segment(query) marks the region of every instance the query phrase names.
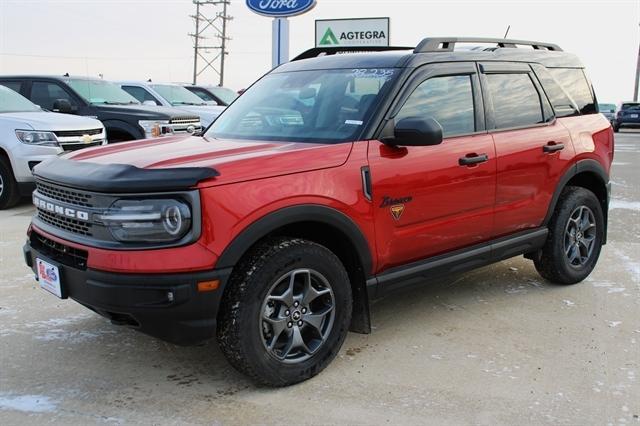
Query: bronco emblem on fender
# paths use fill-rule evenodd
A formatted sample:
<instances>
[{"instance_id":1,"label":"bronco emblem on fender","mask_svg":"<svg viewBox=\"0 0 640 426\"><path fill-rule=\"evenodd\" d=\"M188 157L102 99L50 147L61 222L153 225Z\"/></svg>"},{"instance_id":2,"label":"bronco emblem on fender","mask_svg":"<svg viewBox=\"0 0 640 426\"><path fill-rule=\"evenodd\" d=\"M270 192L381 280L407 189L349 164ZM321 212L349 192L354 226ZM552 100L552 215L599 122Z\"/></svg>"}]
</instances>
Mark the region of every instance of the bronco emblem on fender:
<instances>
[{"instance_id":1,"label":"bronco emblem on fender","mask_svg":"<svg viewBox=\"0 0 640 426\"><path fill-rule=\"evenodd\" d=\"M397 221L399 220L404 210L404 205L402 204L398 204L400 205L394 205L390 207L390 211L393 218Z\"/></svg>"}]
</instances>

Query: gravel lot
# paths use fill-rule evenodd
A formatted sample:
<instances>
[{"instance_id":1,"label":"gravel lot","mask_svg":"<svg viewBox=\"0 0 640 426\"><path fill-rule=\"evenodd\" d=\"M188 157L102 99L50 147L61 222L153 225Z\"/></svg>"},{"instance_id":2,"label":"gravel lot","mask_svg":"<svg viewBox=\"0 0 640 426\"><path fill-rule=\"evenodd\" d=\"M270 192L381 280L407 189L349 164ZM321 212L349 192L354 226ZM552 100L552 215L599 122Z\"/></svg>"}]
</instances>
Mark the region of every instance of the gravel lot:
<instances>
[{"instance_id":1,"label":"gravel lot","mask_svg":"<svg viewBox=\"0 0 640 426\"><path fill-rule=\"evenodd\" d=\"M609 244L604 247L598 267L584 283L566 287L550 285L538 277L531 262L519 257L389 297L372 305L374 332L370 335L350 334L338 358L321 375L303 384L279 390L257 387L230 368L215 344L188 348L177 347L112 324L74 302L59 300L40 289L22 259L21 249L32 210L28 203L0 213L0 424L55 424L281 424L396 424L400 423L517 425L530 424L640 424L640 137L640 132L624 131L617 136L613 180Z\"/></svg>"}]
</instances>

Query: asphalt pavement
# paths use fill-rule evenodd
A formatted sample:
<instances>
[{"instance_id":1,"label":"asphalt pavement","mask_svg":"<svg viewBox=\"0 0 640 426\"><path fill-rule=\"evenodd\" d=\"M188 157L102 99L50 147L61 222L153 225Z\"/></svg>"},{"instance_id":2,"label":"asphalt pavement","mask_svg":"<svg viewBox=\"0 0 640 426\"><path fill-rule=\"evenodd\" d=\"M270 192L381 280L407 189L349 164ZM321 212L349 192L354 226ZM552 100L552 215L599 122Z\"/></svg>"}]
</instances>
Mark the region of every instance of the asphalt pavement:
<instances>
[{"instance_id":1,"label":"asphalt pavement","mask_svg":"<svg viewBox=\"0 0 640 426\"><path fill-rule=\"evenodd\" d=\"M520 257L390 296L372 305L374 332L368 336L350 333L338 357L322 374L305 383L282 389L259 388L229 366L214 342L198 347L177 347L112 324L73 301L60 300L40 289L23 261L22 248L32 209L28 203L0 213L0 423L4 425L46 424L332 424L537 425L541 424L592 425L640 425L640 132L623 131L616 136L609 238L594 273L584 282L573 286L555 286L540 279L531 262Z\"/></svg>"}]
</instances>

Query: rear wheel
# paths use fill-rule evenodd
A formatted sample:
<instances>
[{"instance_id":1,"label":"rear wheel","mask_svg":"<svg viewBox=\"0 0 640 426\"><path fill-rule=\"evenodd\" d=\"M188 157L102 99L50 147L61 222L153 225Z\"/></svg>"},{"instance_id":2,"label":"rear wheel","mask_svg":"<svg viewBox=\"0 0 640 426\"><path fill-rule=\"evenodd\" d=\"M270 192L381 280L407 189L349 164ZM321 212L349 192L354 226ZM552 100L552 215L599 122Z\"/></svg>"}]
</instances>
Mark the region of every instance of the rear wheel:
<instances>
[{"instance_id":1,"label":"rear wheel","mask_svg":"<svg viewBox=\"0 0 640 426\"><path fill-rule=\"evenodd\" d=\"M613 127L613 131L616 133L618 133L620 129L620 126L616 124L613 124L612 127Z\"/></svg>"},{"instance_id":2,"label":"rear wheel","mask_svg":"<svg viewBox=\"0 0 640 426\"><path fill-rule=\"evenodd\" d=\"M229 361L236 369L261 383L272 386L286 386L308 379L323 370L337 354L346 336L351 317L351 289L348 275L339 259L325 247L306 240L287 238L279 238L266 241L255 248L241 261L231 277L222 303L218 321L218 340L223 352Z\"/></svg>"},{"instance_id":3,"label":"rear wheel","mask_svg":"<svg viewBox=\"0 0 640 426\"><path fill-rule=\"evenodd\" d=\"M20 196L17 183L13 174L11 166L9 162L6 158L0 158L0 210L12 207L18 203Z\"/></svg>"},{"instance_id":4,"label":"rear wheel","mask_svg":"<svg viewBox=\"0 0 640 426\"><path fill-rule=\"evenodd\" d=\"M568 187L563 190L549 227L549 235L539 257L534 260L535 266L541 276L550 281L560 284L572 284L582 281L589 275L596 265L601 249L604 230L604 219L600 202L592 192L584 188L578 187Z\"/></svg>"}]
</instances>

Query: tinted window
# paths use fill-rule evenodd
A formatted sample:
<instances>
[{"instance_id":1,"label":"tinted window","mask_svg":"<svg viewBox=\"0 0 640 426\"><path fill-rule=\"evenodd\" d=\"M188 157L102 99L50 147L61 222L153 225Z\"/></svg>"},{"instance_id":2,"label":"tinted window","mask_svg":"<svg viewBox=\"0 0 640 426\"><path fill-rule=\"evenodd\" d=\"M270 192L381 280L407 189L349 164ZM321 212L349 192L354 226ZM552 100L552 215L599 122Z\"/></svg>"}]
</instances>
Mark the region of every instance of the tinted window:
<instances>
[{"instance_id":1,"label":"tinted window","mask_svg":"<svg viewBox=\"0 0 640 426\"><path fill-rule=\"evenodd\" d=\"M188 90L195 94L203 100L206 101L211 102L215 102L217 103L216 99L211 96L208 92L202 89L189 87Z\"/></svg>"},{"instance_id":2,"label":"tinted window","mask_svg":"<svg viewBox=\"0 0 640 426\"><path fill-rule=\"evenodd\" d=\"M621 110L640 109L640 103L623 103L621 106Z\"/></svg>"},{"instance_id":3,"label":"tinted window","mask_svg":"<svg viewBox=\"0 0 640 426\"><path fill-rule=\"evenodd\" d=\"M597 105L600 112L615 112L615 108L616 108L614 104L603 104L601 103Z\"/></svg>"},{"instance_id":4,"label":"tinted window","mask_svg":"<svg viewBox=\"0 0 640 426\"><path fill-rule=\"evenodd\" d=\"M19 81L3 81L5 82L0 82L0 85L4 86L18 93L20 93L22 87L22 83Z\"/></svg>"},{"instance_id":5,"label":"tinted window","mask_svg":"<svg viewBox=\"0 0 640 426\"><path fill-rule=\"evenodd\" d=\"M155 99L153 95L143 88L135 86L122 86L122 89L132 96L141 103L147 101L152 101L157 105L161 105L161 103Z\"/></svg>"},{"instance_id":6,"label":"tinted window","mask_svg":"<svg viewBox=\"0 0 640 426\"><path fill-rule=\"evenodd\" d=\"M542 110L539 95L529 75L524 74L490 74L486 75L493 104L496 128L508 128L534 125L543 122Z\"/></svg>"},{"instance_id":7,"label":"tinted window","mask_svg":"<svg viewBox=\"0 0 640 426\"><path fill-rule=\"evenodd\" d=\"M69 101L73 107L77 105L72 98L59 84L51 82L33 82L31 90L31 101L43 108L49 110L53 110L55 101L59 99L65 99Z\"/></svg>"},{"instance_id":8,"label":"tinted window","mask_svg":"<svg viewBox=\"0 0 640 426\"><path fill-rule=\"evenodd\" d=\"M575 115L579 113L571 100L565 91L555 80L544 66L537 64L533 64L531 65L535 72L537 77L552 105L556 117L563 117Z\"/></svg>"},{"instance_id":9,"label":"tinted window","mask_svg":"<svg viewBox=\"0 0 640 426\"><path fill-rule=\"evenodd\" d=\"M577 68L549 68L549 71L552 75L563 87L569 95L574 100L582 114L595 113L596 109L593 96L590 87L582 70Z\"/></svg>"},{"instance_id":10,"label":"tinted window","mask_svg":"<svg viewBox=\"0 0 640 426\"><path fill-rule=\"evenodd\" d=\"M451 76L435 77L425 81L417 87L407 100L396 117L396 122L402 118L413 117L431 117L437 120L443 127L443 135L448 136L471 133L475 131L475 120L471 76Z\"/></svg>"}]
</instances>

